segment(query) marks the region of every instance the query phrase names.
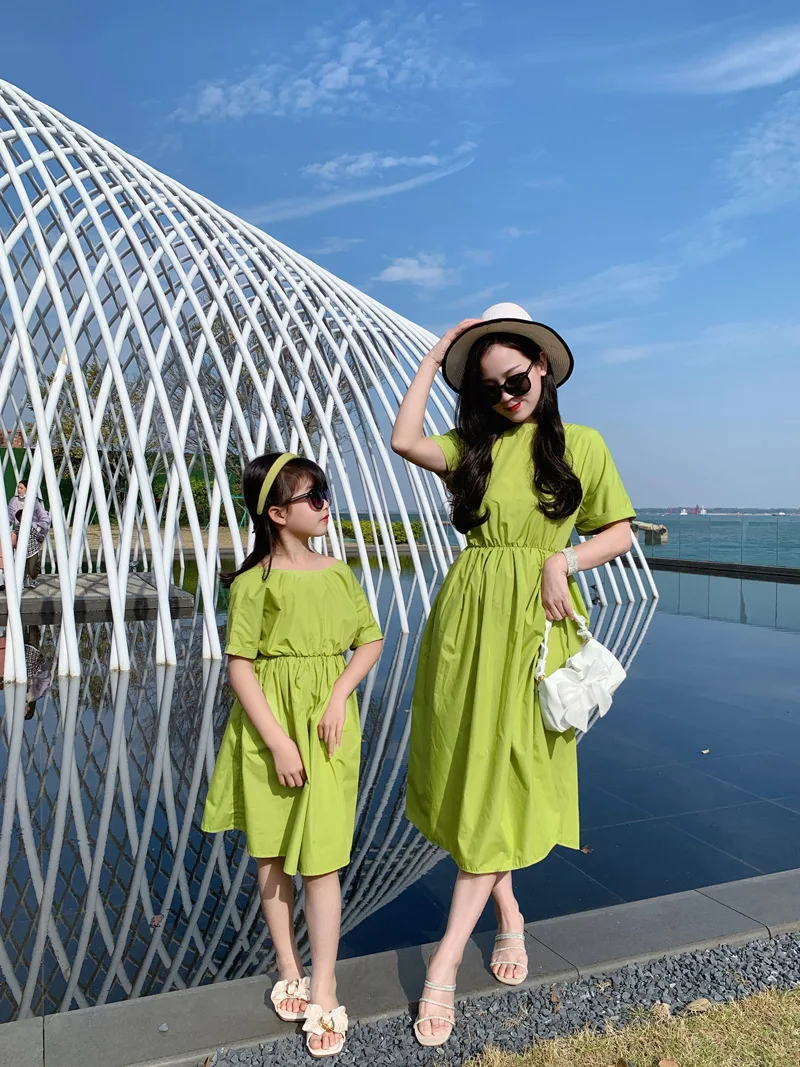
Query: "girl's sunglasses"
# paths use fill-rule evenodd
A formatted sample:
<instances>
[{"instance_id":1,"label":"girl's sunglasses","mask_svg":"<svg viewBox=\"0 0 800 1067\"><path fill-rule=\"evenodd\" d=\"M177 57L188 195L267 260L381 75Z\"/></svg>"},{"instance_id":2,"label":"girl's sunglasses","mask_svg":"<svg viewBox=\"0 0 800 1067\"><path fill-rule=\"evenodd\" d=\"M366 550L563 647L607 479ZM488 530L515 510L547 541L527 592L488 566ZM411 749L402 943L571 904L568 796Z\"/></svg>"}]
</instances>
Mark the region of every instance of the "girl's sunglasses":
<instances>
[{"instance_id":1,"label":"girl's sunglasses","mask_svg":"<svg viewBox=\"0 0 800 1067\"><path fill-rule=\"evenodd\" d=\"M531 359L528 369L524 372L517 373L509 377L500 385L492 383L482 383L483 395L490 406L496 406L501 400L504 392L514 397L520 397L528 393L531 389L530 370L537 359Z\"/></svg>"},{"instance_id":2,"label":"girl's sunglasses","mask_svg":"<svg viewBox=\"0 0 800 1067\"><path fill-rule=\"evenodd\" d=\"M330 502L330 490L326 487L321 489L315 488L304 494L294 497L287 501L285 506L306 500L313 509L317 511L323 510L325 504Z\"/></svg>"}]
</instances>

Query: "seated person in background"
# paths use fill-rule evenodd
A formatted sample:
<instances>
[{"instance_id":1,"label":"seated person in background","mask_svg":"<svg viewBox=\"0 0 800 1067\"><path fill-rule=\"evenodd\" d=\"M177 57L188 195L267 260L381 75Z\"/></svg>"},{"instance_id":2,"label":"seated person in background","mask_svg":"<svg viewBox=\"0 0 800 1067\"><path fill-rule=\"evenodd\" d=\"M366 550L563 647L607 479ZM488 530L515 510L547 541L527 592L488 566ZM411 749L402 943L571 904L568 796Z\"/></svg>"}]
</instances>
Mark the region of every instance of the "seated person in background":
<instances>
[{"instance_id":1,"label":"seated person in background","mask_svg":"<svg viewBox=\"0 0 800 1067\"><path fill-rule=\"evenodd\" d=\"M34 505L31 532L28 546L32 554L27 557L25 572L25 584L34 587L40 572L41 562L41 551L33 551L36 547L40 548L51 525L51 516L45 509L40 499L36 498ZM8 508L9 521L12 526L18 525L28 489L26 482L21 480L18 484L16 493L9 503Z\"/></svg>"}]
</instances>

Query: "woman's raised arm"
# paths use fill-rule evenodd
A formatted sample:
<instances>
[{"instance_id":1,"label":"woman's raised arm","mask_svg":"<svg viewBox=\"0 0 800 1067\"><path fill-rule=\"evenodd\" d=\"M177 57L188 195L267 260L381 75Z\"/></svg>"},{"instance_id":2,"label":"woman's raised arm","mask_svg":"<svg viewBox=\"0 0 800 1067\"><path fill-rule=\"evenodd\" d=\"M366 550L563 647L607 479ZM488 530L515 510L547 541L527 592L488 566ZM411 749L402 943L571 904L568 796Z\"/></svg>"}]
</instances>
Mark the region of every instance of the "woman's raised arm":
<instances>
[{"instance_id":1,"label":"woman's raised arm","mask_svg":"<svg viewBox=\"0 0 800 1067\"><path fill-rule=\"evenodd\" d=\"M446 352L452 341L470 326L481 320L467 319L445 333L442 337L423 358L415 376L400 406L391 437L391 446L394 452L418 466L439 474L446 473L447 467L442 449L424 433L424 416L433 381L442 364Z\"/></svg>"}]
</instances>

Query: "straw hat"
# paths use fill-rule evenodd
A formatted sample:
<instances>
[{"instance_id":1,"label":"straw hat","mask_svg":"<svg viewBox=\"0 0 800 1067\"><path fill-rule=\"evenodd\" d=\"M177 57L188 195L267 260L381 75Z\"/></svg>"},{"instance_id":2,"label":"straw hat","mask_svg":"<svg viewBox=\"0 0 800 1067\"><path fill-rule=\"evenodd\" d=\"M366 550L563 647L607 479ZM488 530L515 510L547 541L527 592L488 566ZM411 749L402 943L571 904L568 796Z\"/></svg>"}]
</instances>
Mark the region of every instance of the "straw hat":
<instances>
[{"instance_id":1,"label":"straw hat","mask_svg":"<svg viewBox=\"0 0 800 1067\"><path fill-rule=\"evenodd\" d=\"M557 386L563 384L572 373L574 362L570 349L556 331L541 323L535 322L523 308L513 303L498 303L487 309L481 316L482 321L468 328L451 343L443 361L442 368L445 379L452 389L459 393L462 384L465 366L470 349L476 341L491 333L508 333L531 339L547 356Z\"/></svg>"}]
</instances>

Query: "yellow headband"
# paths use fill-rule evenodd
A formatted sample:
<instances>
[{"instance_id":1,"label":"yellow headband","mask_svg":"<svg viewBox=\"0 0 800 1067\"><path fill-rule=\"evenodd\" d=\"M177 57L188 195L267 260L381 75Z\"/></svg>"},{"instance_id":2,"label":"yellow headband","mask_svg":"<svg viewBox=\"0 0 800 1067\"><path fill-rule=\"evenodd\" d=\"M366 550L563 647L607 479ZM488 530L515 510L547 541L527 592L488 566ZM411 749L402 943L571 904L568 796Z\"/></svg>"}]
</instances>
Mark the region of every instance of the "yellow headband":
<instances>
[{"instance_id":1,"label":"yellow headband","mask_svg":"<svg viewBox=\"0 0 800 1067\"><path fill-rule=\"evenodd\" d=\"M295 454L287 452L274 461L267 474L264 480L259 496L256 515L261 516L265 507L268 495L279 473L288 462L293 459L300 458Z\"/></svg>"}]
</instances>

